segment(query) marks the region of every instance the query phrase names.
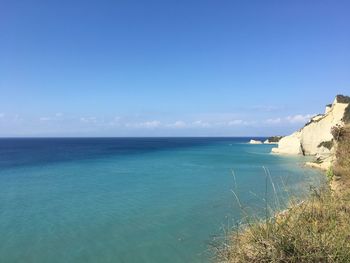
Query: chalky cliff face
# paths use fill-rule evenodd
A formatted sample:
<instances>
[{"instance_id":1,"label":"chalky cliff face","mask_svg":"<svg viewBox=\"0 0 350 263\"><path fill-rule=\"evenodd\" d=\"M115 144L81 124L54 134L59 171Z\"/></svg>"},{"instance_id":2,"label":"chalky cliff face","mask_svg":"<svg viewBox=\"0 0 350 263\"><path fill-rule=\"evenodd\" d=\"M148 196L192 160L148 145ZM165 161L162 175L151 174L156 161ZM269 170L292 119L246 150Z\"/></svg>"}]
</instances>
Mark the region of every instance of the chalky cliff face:
<instances>
[{"instance_id":1,"label":"chalky cliff face","mask_svg":"<svg viewBox=\"0 0 350 263\"><path fill-rule=\"evenodd\" d=\"M326 145L331 145L332 138L331 128L337 125L342 125L345 109L348 107L350 98L342 96L337 96L332 105L327 105L325 113L314 117L300 130L288 136L282 138L278 143L278 147L272 149L272 153L287 154L294 154L315 155L322 158L326 158L332 154L332 148Z\"/></svg>"}]
</instances>

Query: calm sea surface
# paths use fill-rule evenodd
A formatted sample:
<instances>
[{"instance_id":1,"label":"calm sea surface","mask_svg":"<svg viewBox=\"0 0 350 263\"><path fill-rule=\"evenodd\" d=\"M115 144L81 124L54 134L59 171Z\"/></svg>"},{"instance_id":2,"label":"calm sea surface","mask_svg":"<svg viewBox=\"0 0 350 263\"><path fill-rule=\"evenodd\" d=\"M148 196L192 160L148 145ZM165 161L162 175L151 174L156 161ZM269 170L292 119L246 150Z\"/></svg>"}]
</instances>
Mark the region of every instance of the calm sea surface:
<instances>
[{"instance_id":1,"label":"calm sea surface","mask_svg":"<svg viewBox=\"0 0 350 263\"><path fill-rule=\"evenodd\" d=\"M261 214L266 190L266 177L262 167L268 167L275 186L283 198L287 196L280 188L282 184L291 192L299 194L311 185L317 185L322 177L317 171L302 167L303 158L269 155L272 145L247 145L248 138L103 138L63 139L0 139L0 263L24 262L28 263L67 262L118 262L143 263L208 262L210 255L208 248L214 237L222 234L222 228L241 217L232 190L237 192L243 204ZM272 193L270 178L267 192Z\"/></svg>"}]
</instances>

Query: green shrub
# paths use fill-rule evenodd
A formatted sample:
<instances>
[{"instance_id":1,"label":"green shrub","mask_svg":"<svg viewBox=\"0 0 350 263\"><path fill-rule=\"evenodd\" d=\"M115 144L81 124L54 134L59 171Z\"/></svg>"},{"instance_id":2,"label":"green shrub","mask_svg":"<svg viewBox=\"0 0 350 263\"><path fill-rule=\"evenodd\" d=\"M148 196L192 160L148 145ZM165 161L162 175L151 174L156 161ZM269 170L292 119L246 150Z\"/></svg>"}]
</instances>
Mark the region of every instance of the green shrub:
<instances>
[{"instance_id":1,"label":"green shrub","mask_svg":"<svg viewBox=\"0 0 350 263\"><path fill-rule=\"evenodd\" d=\"M333 146L333 140L329 140L331 141L324 141L319 144L318 147L324 147L328 149L328 150L332 150L331 149Z\"/></svg>"},{"instance_id":2,"label":"green shrub","mask_svg":"<svg viewBox=\"0 0 350 263\"><path fill-rule=\"evenodd\" d=\"M332 181L334 177L334 171L332 166L330 166L326 173L326 175L329 181Z\"/></svg>"},{"instance_id":3,"label":"green shrub","mask_svg":"<svg viewBox=\"0 0 350 263\"><path fill-rule=\"evenodd\" d=\"M270 143L273 142L279 142L280 140L283 136L274 136L270 137L267 139Z\"/></svg>"},{"instance_id":4,"label":"green shrub","mask_svg":"<svg viewBox=\"0 0 350 263\"><path fill-rule=\"evenodd\" d=\"M348 96L341 95L337 95L336 98L337 102L340 103L350 103L350 97Z\"/></svg>"}]
</instances>

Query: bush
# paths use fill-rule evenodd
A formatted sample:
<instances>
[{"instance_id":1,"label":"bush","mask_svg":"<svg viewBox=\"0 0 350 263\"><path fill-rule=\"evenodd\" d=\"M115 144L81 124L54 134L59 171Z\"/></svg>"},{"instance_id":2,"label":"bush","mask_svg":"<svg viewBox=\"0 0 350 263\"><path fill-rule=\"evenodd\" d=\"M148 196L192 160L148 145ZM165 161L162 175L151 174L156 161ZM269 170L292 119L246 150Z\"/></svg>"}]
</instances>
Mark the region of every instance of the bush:
<instances>
[{"instance_id":1,"label":"bush","mask_svg":"<svg viewBox=\"0 0 350 263\"><path fill-rule=\"evenodd\" d=\"M279 142L280 140L283 136L274 136L270 137L267 139L270 143L273 142Z\"/></svg>"},{"instance_id":2,"label":"bush","mask_svg":"<svg viewBox=\"0 0 350 263\"><path fill-rule=\"evenodd\" d=\"M350 104L346 107L343 118L342 117L342 121L344 121L344 123L349 124L350 122Z\"/></svg>"},{"instance_id":3,"label":"bush","mask_svg":"<svg viewBox=\"0 0 350 263\"><path fill-rule=\"evenodd\" d=\"M324 141L319 144L318 147L324 147L328 149L328 150L332 150L331 149L333 146L333 140L329 140L331 141Z\"/></svg>"},{"instance_id":4,"label":"bush","mask_svg":"<svg viewBox=\"0 0 350 263\"><path fill-rule=\"evenodd\" d=\"M334 137L334 138L337 142L337 146L335 155L336 159L334 166L334 174L337 176L342 176L343 178L343 184L348 183L350 186L350 125L348 125L341 127L342 126L337 126L332 128L332 133Z\"/></svg>"},{"instance_id":5,"label":"bush","mask_svg":"<svg viewBox=\"0 0 350 263\"><path fill-rule=\"evenodd\" d=\"M336 141L338 141L343 137L345 132L345 128L339 124L331 128L331 133L333 137Z\"/></svg>"},{"instance_id":6,"label":"bush","mask_svg":"<svg viewBox=\"0 0 350 263\"><path fill-rule=\"evenodd\" d=\"M341 95L337 95L336 98L337 102L340 103L350 103L350 97L348 96Z\"/></svg>"}]
</instances>

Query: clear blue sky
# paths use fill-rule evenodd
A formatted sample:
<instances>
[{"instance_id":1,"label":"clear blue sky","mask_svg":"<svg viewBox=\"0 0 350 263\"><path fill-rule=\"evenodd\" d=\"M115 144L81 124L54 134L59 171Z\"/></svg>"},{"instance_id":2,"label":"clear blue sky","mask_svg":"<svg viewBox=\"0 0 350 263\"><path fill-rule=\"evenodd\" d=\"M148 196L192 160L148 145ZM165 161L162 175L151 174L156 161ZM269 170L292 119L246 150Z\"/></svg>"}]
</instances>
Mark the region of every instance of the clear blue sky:
<instances>
[{"instance_id":1,"label":"clear blue sky","mask_svg":"<svg viewBox=\"0 0 350 263\"><path fill-rule=\"evenodd\" d=\"M1 0L0 5L0 136L237 136L286 134L301 126L312 114L323 112L325 104L331 103L337 93L350 94L350 1L260 1L207 1L203 0L115 1L31 1Z\"/></svg>"}]
</instances>

